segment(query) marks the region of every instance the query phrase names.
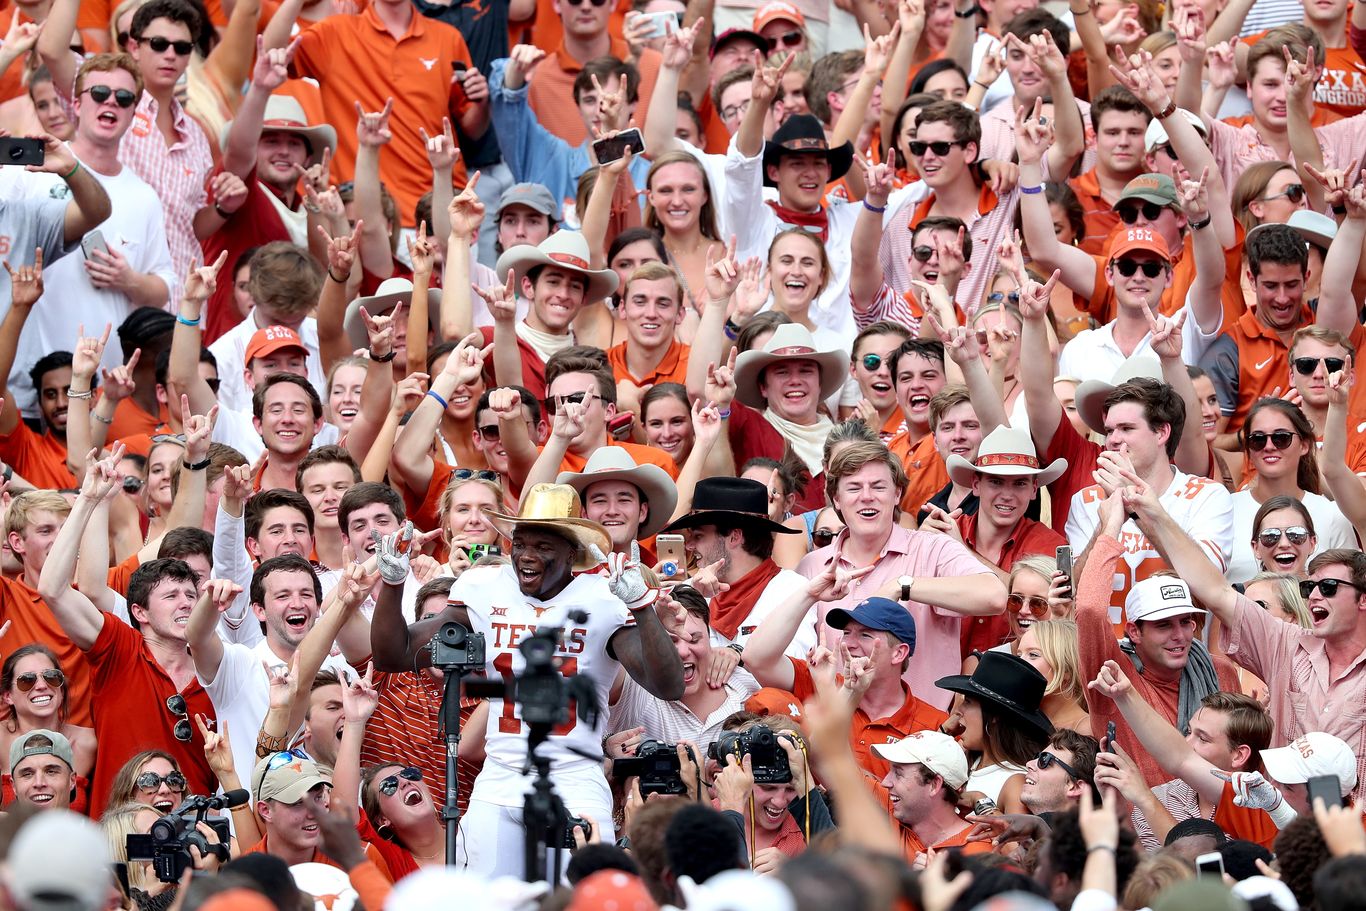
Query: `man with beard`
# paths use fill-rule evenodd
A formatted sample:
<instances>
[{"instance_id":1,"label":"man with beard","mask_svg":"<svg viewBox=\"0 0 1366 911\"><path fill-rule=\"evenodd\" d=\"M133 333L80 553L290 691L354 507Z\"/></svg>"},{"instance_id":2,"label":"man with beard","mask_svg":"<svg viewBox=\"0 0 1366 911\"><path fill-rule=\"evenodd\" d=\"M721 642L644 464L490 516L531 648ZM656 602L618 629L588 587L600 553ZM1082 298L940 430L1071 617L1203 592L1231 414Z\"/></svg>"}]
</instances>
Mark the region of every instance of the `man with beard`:
<instances>
[{"instance_id":1,"label":"man with beard","mask_svg":"<svg viewBox=\"0 0 1366 911\"><path fill-rule=\"evenodd\" d=\"M444 622L456 621L485 636L488 674L511 681L527 666L517 644L538 628L565 628L556 650L560 674L588 676L604 708L617 673L622 668L653 695L666 700L680 699L684 691L681 660L664 624L652 608L657 592L649 588L635 560L615 554L605 557L612 544L603 526L580 517L579 494L568 485L535 485L524 496L518 516L489 512L488 519L511 543L511 563L467 569L452 588L446 610L409 628L399 623L377 625L389 634L383 645L375 641L375 667L381 671L406 671L430 665L429 641ZM489 876L522 874L524 832L521 811L527 787L527 730L512 699L496 698L489 701L485 765L474 786L463 831L479 833L479 839L464 839L462 848L470 869ZM571 814L591 819L605 841L613 838L611 794L599 760L601 742L608 722L605 711L592 725L574 715L541 745L538 755L550 759L554 787ZM401 586L408 575L408 556L391 536L377 551L385 588ZM570 617L571 612L587 614L583 622Z\"/></svg>"}]
</instances>

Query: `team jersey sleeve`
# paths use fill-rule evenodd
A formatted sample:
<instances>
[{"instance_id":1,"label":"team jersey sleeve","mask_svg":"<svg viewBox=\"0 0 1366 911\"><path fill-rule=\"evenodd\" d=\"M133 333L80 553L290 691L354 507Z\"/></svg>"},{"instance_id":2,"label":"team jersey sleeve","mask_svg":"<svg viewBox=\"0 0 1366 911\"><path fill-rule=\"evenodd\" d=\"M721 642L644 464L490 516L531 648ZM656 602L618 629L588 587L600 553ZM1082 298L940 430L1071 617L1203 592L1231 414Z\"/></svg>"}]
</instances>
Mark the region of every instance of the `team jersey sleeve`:
<instances>
[{"instance_id":1,"label":"team jersey sleeve","mask_svg":"<svg viewBox=\"0 0 1366 911\"><path fill-rule=\"evenodd\" d=\"M1186 476L1184 485L1174 491L1176 498L1184 505L1190 505L1176 518L1192 539L1196 541L1222 572L1227 570L1231 559L1233 542L1233 506L1231 494L1221 484L1206 478Z\"/></svg>"},{"instance_id":2,"label":"team jersey sleeve","mask_svg":"<svg viewBox=\"0 0 1366 911\"><path fill-rule=\"evenodd\" d=\"M1065 530L1065 535L1074 552L1079 555L1090 542L1098 526L1098 504L1103 495L1103 489L1096 484L1081 490L1074 494L1070 502Z\"/></svg>"}]
</instances>

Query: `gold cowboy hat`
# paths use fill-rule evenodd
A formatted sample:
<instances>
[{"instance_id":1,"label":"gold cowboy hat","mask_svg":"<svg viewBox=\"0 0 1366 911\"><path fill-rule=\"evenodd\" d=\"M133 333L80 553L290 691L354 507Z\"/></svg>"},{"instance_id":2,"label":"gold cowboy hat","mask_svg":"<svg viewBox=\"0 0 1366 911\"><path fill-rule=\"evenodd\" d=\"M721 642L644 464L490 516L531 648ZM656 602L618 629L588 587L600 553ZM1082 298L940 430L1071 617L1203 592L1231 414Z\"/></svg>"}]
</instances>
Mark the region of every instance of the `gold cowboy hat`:
<instances>
[{"instance_id":1,"label":"gold cowboy hat","mask_svg":"<svg viewBox=\"0 0 1366 911\"><path fill-rule=\"evenodd\" d=\"M500 534L511 541L517 528L522 526L545 528L568 538L578 545L572 570L583 573L599 565L599 560L593 556L591 548L595 545L603 554L612 551L611 541L604 527L598 523L582 518L579 492L569 485L541 483L526 491L519 506L519 513L515 516L484 509L484 515Z\"/></svg>"}]
</instances>

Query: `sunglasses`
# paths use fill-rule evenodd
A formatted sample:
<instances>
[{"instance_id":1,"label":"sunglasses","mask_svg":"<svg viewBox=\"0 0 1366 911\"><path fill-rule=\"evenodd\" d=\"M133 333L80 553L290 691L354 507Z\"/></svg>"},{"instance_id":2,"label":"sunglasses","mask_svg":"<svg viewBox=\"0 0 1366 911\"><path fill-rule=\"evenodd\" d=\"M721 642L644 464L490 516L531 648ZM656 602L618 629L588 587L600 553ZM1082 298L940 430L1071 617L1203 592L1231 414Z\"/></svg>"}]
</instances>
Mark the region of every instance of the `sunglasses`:
<instances>
[{"instance_id":1,"label":"sunglasses","mask_svg":"<svg viewBox=\"0 0 1366 911\"><path fill-rule=\"evenodd\" d=\"M923 156L927 149L934 152L936 156L946 156L952 148L966 146L965 141L940 141L930 142L913 140L908 143L911 156L919 157Z\"/></svg>"},{"instance_id":2,"label":"sunglasses","mask_svg":"<svg viewBox=\"0 0 1366 911\"><path fill-rule=\"evenodd\" d=\"M179 717L173 726L173 735L178 742L189 742L192 738L192 728L187 709L187 704L183 695L176 693L166 699L166 708L174 715Z\"/></svg>"},{"instance_id":3,"label":"sunglasses","mask_svg":"<svg viewBox=\"0 0 1366 911\"><path fill-rule=\"evenodd\" d=\"M151 440L154 444L167 443L176 443L185 446L186 440L185 434L168 434L162 433L151 436Z\"/></svg>"},{"instance_id":4,"label":"sunglasses","mask_svg":"<svg viewBox=\"0 0 1366 911\"><path fill-rule=\"evenodd\" d=\"M1046 770L1055 764L1064 770L1071 779L1079 781L1084 779L1074 768L1063 761L1050 752L1046 751L1041 751L1036 758L1037 767L1041 770Z\"/></svg>"},{"instance_id":5,"label":"sunglasses","mask_svg":"<svg viewBox=\"0 0 1366 911\"><path fill-rule=\"evenodd\" d=\"M1268 201L1284 197L1293 203L1298 204L1305 198L1305 189L1303 185L1299 184L1290 184L1280 193L1262 197L1262 201Z\"/></svg>"},{"instance_id":6,"label":"sunglasses","mask_svg":"<svg viewBox=\"0 0 1366 911\"><path fill-rule=\"evenodd\" d=\"M216 396L219 391L220 387L220 379L216 377L206 378L205 383Z\"/></svg>"},{"instance_id":7,"label":"sunglasses","mask_svg":"<svg viewBox=\"0 0 1366 911\"><path fill-rule=\"evenodd\" d=\"M1124 278L1132 277L1140 268L1144 276L1151 279L1156 277L1164 270L1164 264L1158 261L1152 260L1139 261L1125 258L1113 260L1113 265Z\"/></svg>"},{"instance_id":8,"label":"sunglasses","mask_svg":"<svg viewBox=\"0 0 1366 911\"><path fill-rule=\"evenodd\" d=\"M935 250L932 246L926 245L917 246L912 249L912 254L916 261L923 263L928 262L934 254Z\"/></svg>"},{"instance_id":9,"label":"sunglasses","mask_svg":"<svg viewBox=\"0 0 1366 911\"><path fill-rule=\"evenodd\" d=\"M887 357L873 353L862 355L861 363L865 370L869 372L875 372L887 361Z\"/></svg>"},{"instance_id":10,"label":"sunglasses","mask_svg":"<svg viewBox=\"0 0 1366 911\"><path fill-rule=\"evenodd\" d=\"M1262 431L1255 431L1247 434L1245 438L1247 446L1251 451L1262 451L1267 447L1268 441L1277 450L1283 451L1290 447L1297 438L1296 434L1289 430L1277 430L1270 433Z\"/></svg>"},{"instance_id":11,"label":"sunglasses","mask_svg":"<svg viewBox=\"0 0 1366 911\"><path fill-rule=\"evenodd\" d=\"M1165 154L1170 160L1174 161L1178 160L1178 155L1169 143L1158 147L1153 151L1156 152L1160 151Z\"/></svg>"},{"instance_id":12,"label":"sunglasses","mask_svg":"<svg viewBox=\"0 0 1366 911\"><path fill-rule=\"evenodd\" d=\"M387 776L378 783L378 790L385 796L394 796L399 786L401 779L414 782L423 781L423 772L417 767L405 767L395 774Z\"/></svg>"},{"instance_id":13,"label":"sunglasses","mask_svg":"<svg viewBox=\"0 0 1366 911\"><path fill-rule=\"evenodd\" d=\"M498 473L490 470L477 470L465 468L454 469L452 475L453 479L462 480L474 479L497 482L501 480Z\"/></svg>"},{"instance_id":14,"label":"sunglasses","mask_svg":"<svg viewBox=\"0 0 1366 911\"><path fill-rule=\"evenodd\" d=\"M164 776L159 775L154 772L145 772L138 776L134 783L142 792L154 792L164 783L171 792L181 793L185 791L187 782L185 777L179 771L173 771Z\"/></svg>"},{"instance_id":15,"label":"sunglasses","mask_svg":"<svg viewBox=\"0 0 1366 911\"><path fill-rule=\"evenodd\" d=\"M32 690L38 681L39 672L25 672L16 676L14 684L16 689L23 694ZM41 676L44 682L51 688L60 688L65 685L66 679L64 672L60 669L52 668L41 671Z\"/></svg>"},{"instance_id":16,"label":"sunglasses","mask_svg":"<svg viewBox=\"0 0 1366 911\"><path fill-rule=\"evenodd\" d=\"M138 38L137 43L145 44L155 53L163 53L169 48L173 48L177 56L187 56L195 49L192 41L173 41L164 37L158 36L149 38Z\"/></svg>"},{"instance_id":17,"label":"sunglasses","mask_svg":"<svg viewBox=\"0 0 1366 911\"><path fill-rule=\"evenodd\" d=\"M122 483L122 488L125 493L134 494L140 491L143 485L143 480L135 476L130 475L123 478Z\"/></svg>"},{"instance_id":18,"label":"sunglasses","mask_svg":"<svg viewBox=\"0 0 1366 911\"><path fill-rule=\"evenodd\" d=\"M117 34L117 44L119 49L121 50L126 47L130 38L130 34L128 31L120 30Z\"/></svg>"},{"instance_id":19,"label":"sunglasses","mask_svg":"<svg viewBox=\"0 0 1366 911\"><path fill-rule=\"evenodd\" d=\"M1340 586L1348 586L1360 592L1361 588L1352 582L1333 578L1326 578L1317 580L1302 580L1299 584L1302 597L1307 600L1314 592L1317 587L1327 599L1336 595Z\"/></svg>"},{"instance_id":20,"label":"sunglasses","mask_svg":"<svg viewBox=\"0 0 1366 911\"><path fill-rule=\"evenodd\" d=\"M549 414L555 414L557 408L569 403L583 405L590 403L594 399L601 398L596 392L583 391L565 395L548 397L545 404Z\"/></svg>"},{"instance_id":21,"label":"sunglasses","mask_svg":"<svg viewBox=\"0 0 1366 911\"><path fill-rule=\"evenodd\" d=\"M477 431L485 440L492 442L497 442L500 438L500 425L494 424L475 428Z\"/></svg>"},{"instance_id":22,"label":"sunglasses","mask_svg":"<svg viewBox=\"0 0 1366 911\"><path fill-rule=\"evenodd\" d=\"M802 43L804 36L800 30L792 30L784 33L776 38L766 38L768 52L771 53L780 46L791 48L797 47Z\"/></svg>"},{"instance_id":23,"label":"sunglasses","mask_svg":"<svg viewBox=\"0 0 1366 911\"><path fill-rule=\"evenodd\" d=\"M1338 372L1344 369L1346 362L1345 358L1335 357L1320 358L1305 356L1294 358L1292 363L1296 372L1302 376L1312 376L1318 365L1322 360L1328 373Z\"/></svg>"},{"instance_id":24,"label":"sunglasses","mask_svg":"<svg viewBox=\"0 0 1366 911\"><path fill-rule=\"evenodd\" d=\"M1270 548L1278 544L1283 535L1292 545L1300 545L1306 542L1310 535L1308 529L1302 526L1291 526L1284 529L1276 528L1264 528L1257 536L1258 542L1264 547Z\"/></svg>"},{"instance_id":25,"label":"sunglasses","mask_svg":"<svg viewBox=\"0 0 1366 911\"><path fill-rule=\"evenodd\" d=\"M1153 222L1164 212L1165 206L1150 202L1144 202L1140 204L1120 206L1116 211L1123 222L1128 225L1136 224L1140 211L1146 221Z\"/></svg>"},{"instance_id":26,"label":"sunglasses","mask_svg":"<svg viewBox=\"0 0 1366 911\"><path fill-rule=\"evenodd\" d=\"M119 107L125 109L132 107L137 101L137 95L130 90L121 88L115 89L105 85L96 85L85 88L84 93L88 93L92 100L97 104L101 104L109 100L112 96Z\"/></svg>"},{"instance_id":27,"label":"sunglasses","mask_svg":"<svg viewBox=\"0 0 1366 911\"><path fill-rule=\"evenodd\" d=\"M829 545L838 534L838 530L828 529L817 529L812 532L812 541L818 547L824 547Z\"/></svg>"},{"instance_id":28,"label":"sunglasses","mask_svg":"<svg viewBox=\"0 0 1366 911\"><path fill-rule=\"evenodd\" d=\"M1018 291L1012 291L1004 294L1000 292L991 292L987 297L986 303L990 304L1000 304L1003 302L1018 306L1019 299L1019 295Z\"/></svg>"},{"instance_id":29,"label":"sunglasses","mask_svg":"<svg viewBox=\"0 0 1366 911\"><path fill-rule=\"evenodd\" d=\"M1036 618L1044 618L1048 616L1049 610L1049 603L1047 597L1037 596L1027 596L1016 593L1008 595L1007 603L1008 610L1014 613L1024 613L1027 607L1028 614Z\"/></svg>"}]
</instances>

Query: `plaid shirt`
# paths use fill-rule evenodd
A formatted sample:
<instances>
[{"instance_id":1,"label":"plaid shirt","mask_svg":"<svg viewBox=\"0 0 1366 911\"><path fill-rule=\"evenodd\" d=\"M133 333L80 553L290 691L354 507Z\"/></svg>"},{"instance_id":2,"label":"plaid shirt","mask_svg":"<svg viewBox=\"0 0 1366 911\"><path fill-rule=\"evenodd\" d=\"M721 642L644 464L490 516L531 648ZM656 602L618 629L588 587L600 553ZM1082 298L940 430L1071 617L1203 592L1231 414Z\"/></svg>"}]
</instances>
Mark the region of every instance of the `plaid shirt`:
<instances>
[{"instance_id":1,"label":"plaid shirt","mask_svg":"<svg viewBox=\"0 0 1366 911\"><path fill-rule=\"evenodd\" d=\"M209 202L205 183L214 166L211 148L204 130L185 111L178 101L171 101L177 139L169 147L157 125L157 102L145 91L135 113L132 124L121 141L119 159L154 189L162 201L165 215L166 231L172 261L178 281L183 280L191 268L202 264L202 249L194 233L193 222L196 212ZM174 287L169 298L173 303L178 300L178 291Z\"/></svg>"}]
</instances>

